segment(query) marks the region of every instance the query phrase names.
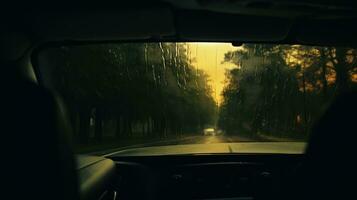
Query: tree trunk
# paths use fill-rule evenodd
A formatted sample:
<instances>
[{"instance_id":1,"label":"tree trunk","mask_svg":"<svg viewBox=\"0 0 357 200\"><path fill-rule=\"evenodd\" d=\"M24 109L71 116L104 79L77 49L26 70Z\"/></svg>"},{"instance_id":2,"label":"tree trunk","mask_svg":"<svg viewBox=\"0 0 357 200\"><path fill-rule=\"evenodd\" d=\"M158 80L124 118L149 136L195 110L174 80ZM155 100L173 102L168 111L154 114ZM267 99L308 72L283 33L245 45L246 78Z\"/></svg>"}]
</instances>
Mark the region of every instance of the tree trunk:
<instances>
[{"instance_id":1,"label":"tree trunk","mask_svg":"<svg viewBox=\"0 0 357 200\"><path fill-rule=\"evenodd\" d=\"M76 110L74 109L70 109L69 111L70 115L70 119L73 135L72 137L75 138L79 139L78 138L78 125L77 127L78 121L78 114Z\"/></svg>"},{"instance_id":2,"label":"tree trunk","mask_svg":"<svg viewBox=\"0 0 357 200\"><path fill-rule=\"evenodd\" d=\"M89 134L90 118L90 114L89 110L83 110L82 112L81 110L80 116L79 133L79 143L83 144L87 144L89 140Z\"/></svg>"},{"instance_id":3,"label":"tree trunk","mask_svg":"<svg viewBox=\"0 0 357 200\"><path fill-rule=\"evenodd\" d=\"M149 127L150 120L151 119L147 118L145 124L146 125L145 128L145 137L149 137L150 133L150 125Z\"/></svg>"},{"instance_id":4,"label":"tree trunk","mask_svg":"<svg viewBox=\"0 0 357 200\"><path fill-rule=\"evenodd\" d=\"M129 137L132 137L133 135L132 122L131 120L128 120L128 131Z\"/></svg>"},{"instance_id":5,"label":"tree trunk","mask_svg":"<svg viewBox=\"0 0 357 200\"><path fill-rule=\"evenodd\" d=\"M124 137L128 137L128 128L129 130L128 125L128 121L126 117L124 117L123 120L123 135Z\"/></svg>"},{"instance_id":6,"label":"tree trunk","mask_svg":"<svg viewBox=\"0 0 357 200\"><path fill-rule=\"evenodd\" d=\"M151 117L148 119L148 135L151 136L153 135L153 121Z\"/></svg>"},{"instance_id":7,"label":"tree trunk","mask_svg":"<svg viewBox=\"0 0 357 200\"><path fill-rule=\"evenodd\" d=\"M118 138L120 137L121 129L121 119L119 116L116 120L116 126L115 137Z\"/></svg>"},{"instance_id":8,"label":"tree trunk","mask_svg":"<svg viewBox=\"0 0 357 200\"><path fill-rule=\"evenodd\" d=\"M322 67L321 80L322 78L323 89L322 89L323 91L323 95L325 100L326 100L328 95L327 96L327 91L328 83L326 77L326 64L323 64Z\"/></svg>"},{"instance_id":9,"label":"tree trunk","mask_svg":"<svg viewBox=\"0 0 357 200\"><path fill-rule=\"evenodd\" d=\"M337 91L338 93L342 93L348 90L349 84L349 75L347 70L345 66L338 64L336 67L336 83Z\"/></svg>"},{"instance_id":10,"label":"tree trunk","mask_svg":"<svg viewBox=\"0 0 357 200\"><path fill-rule=\"evenodd\" d=\"M96 111L95 120L95 130L94 137L96 142L101 142L103 134L103 112L101 110L97 109Z\"/></svg>"},{"instance_id":11,"label":"tree trunk","mask_svg":"<svg viewBox=\"0 0 357 200\"><path fill-rule=\"evenodd\" d=\"M336 55L337 63L334 64L335 68L336 76L336 83L337 93L342 93L348 90L350 78L348 72L348 65L346 61L346 57L348 49L336 49Z\"/></svg>"},{"instance_id":12,"label":"tree trunk","mask_svg":"<svg viewBox=\"0 0 357 200\"><path fill-rule=\"evenodd\" d=\"M321 75L322 87L323 96L324 100L326 100L328 96L327 92L328 86L327 77L326 79L327 73L327 65L326 67L327 61L327 54L328 54L325 49L321 49L320 52L320 63L322 71Z\"/></svg>"},{"instance_id":13,"label":"tree trunk","mask_svg":"<svg viewBox=\"0 0 357 200\"><path fill-rule=\"evenodd\" d=\"M145 120L142 120L142 125L141 123L142 127L142 137L145 137L146 133L145 132Z\"/></svg>"},{"instance_id":14,"label":"tree trunk","mask_svg":"<svg viewBox=\"0 0 357 200\"><path fill-rule=\"evenodd\" d=\"M303 128L304 126L304 132L306 135L307 131L307 107L306 92L305 74L304 70L302 73L304 74L302 75L303 81L303 112L304 124Z\"/></svg>"}]
</instances>

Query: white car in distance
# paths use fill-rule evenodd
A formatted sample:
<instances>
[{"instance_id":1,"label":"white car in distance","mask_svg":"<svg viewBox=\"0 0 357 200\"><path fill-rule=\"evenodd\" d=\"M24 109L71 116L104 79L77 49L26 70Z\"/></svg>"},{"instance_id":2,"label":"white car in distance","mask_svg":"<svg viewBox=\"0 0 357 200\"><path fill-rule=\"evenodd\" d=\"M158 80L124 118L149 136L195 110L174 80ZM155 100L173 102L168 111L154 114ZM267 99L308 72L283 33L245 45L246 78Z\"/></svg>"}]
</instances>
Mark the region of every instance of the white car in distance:
<instances>
[{"instance_id":1,"label":"white car in distance","mask_svg":"<svg viewBox=\"0 0 357 200\"><path fill-rule=\"evenodd\" d=\"M204 136L215 136L215 129L211 128L207 128L203 130L204 134Z\"/></svg>"}]
</instances>

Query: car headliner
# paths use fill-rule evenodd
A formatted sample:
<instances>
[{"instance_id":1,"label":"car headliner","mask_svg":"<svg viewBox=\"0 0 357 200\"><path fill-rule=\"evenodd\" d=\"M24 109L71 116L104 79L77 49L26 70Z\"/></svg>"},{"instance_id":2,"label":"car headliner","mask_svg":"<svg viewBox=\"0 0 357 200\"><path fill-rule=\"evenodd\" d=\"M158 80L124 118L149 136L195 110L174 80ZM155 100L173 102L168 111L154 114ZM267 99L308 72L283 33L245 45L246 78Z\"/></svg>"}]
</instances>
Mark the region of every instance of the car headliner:
<instances>
[{"instance_id":1,"label":"car headliner","mask_svg":"<svg viewBox=\"0 0 357 200\"><path fill-rule=\"evenodd\" d=\"M81 1L76 2L58 1L57 4L33 1L13 4L6 12L2 12L0 19L4 28L1 37L1 56L16 58L23 54L26 49L49 42L108 41L201 41L254 42L348 46L357 46L357 29L354 28L357 16L357 3L353 1L325 2L321 0L296 0L292 1L272 0L263 1L249 0L182 0L178 1L172 0L156 0L144 1L134 0L132 1L112 1L100 3L99 2Z\"/></svg>"}]
</instances>

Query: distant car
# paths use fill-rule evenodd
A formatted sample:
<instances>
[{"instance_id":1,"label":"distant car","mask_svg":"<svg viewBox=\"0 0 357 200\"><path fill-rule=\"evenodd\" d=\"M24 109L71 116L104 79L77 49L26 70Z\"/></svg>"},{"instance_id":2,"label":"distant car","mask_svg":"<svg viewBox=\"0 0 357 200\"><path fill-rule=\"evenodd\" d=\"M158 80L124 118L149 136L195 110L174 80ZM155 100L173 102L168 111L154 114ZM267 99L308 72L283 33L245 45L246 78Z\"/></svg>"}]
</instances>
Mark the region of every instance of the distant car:
<instances>
[{"instance_id":1,"label":"distant car","mask_svg":"<svg viewBox=\"0 0 357 200\"><path fill-rule=\"evenodd\" d=\"M206 128L208 129L204 129L204 136L214 136L215 134L215 130L212 128Z\"/></svg>"}]
</instances>

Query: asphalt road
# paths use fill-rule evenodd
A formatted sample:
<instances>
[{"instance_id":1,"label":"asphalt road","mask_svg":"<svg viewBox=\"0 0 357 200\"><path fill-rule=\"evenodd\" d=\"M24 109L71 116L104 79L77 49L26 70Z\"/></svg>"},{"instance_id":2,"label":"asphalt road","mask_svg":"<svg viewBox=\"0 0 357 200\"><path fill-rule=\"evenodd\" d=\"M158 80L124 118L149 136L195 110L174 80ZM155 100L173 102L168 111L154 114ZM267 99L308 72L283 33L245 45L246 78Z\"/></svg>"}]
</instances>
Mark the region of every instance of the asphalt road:
<instances>
[{"instance_id":1,"label":"asphalt road","mask_svg":"<svg viewBox=\"0 0 357 200\"><path fill-rule=\"evenodd\" d=\"M91 155L104 155L112 152L119 151L124 149L133 148L137 148L149 146L160 146L173 145L194 144L206 144L223 143L238 142L242 142L257 141L257 138L253 139L254 138L247 138L240 136L229 136L221 135L219 136L191 136L185 137L178 139L170 139L162 140L155 142L145 143L122 147L95 152L91 153Z\"/></svg>"},{"instance_id":2,"label":"asphalt road","mask_svg":"<svg viewBox=\"0 0 357 200\"><path fill-rule=\"evenodd\" d=\"M245 141L249 141L245 138L238 137L210 136L205 137L194 137L183 139L179 142L173 143L169 143L153 144L148 147L143 148L139 147L135 148L128 148L116 151L115 151L107 156L145 156L168 155L183 155L206 154L220 154L243 153L268 153L291 154L300 154L304 152L306 143L300 142L243 142ZM228 142L233 141L235 142Z\"/></svg>"},{"instance_id":3,"label":"asphalt road","mask_svg":"<svg viewBox=\"0 0 357 200\"><path fill-rule=\"evenodd\" d=\"M218 143L237 142L244 142L255 141L255 140L251 138L247 138L239 136L229 136L221 135L219 136L195 136L179 139L175 141L167 141L159 142L159 144L173 145L176 144L209 144Z\"/></svg>"}]
</instances>

